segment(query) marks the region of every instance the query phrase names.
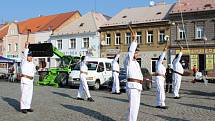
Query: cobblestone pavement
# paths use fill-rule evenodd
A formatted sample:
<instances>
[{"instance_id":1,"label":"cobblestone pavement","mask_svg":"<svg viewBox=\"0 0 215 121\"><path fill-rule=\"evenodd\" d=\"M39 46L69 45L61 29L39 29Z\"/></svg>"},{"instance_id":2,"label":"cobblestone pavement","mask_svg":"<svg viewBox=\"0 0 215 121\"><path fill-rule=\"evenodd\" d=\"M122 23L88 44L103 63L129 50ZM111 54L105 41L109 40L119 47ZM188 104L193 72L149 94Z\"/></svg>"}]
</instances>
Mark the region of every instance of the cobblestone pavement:
<instances>
[{"instance_id":1,"label":"cobblestone pavement","mask_svg":"<svg viewBox=\"0 0 215 121\"><path fill-rule=\"evenodd\" d=\"M11 83L3 81L0 81L0 121L98 121L125 121L125 113L128 107L128 102L126 93L119 95L114 95L109 92L105 90L100 91L96 91L90 90L91 95L95 100L95 102L80 101L76 100L77 89L59 88L36 86L34 88L34 95L33 99L32 106L35 111L33 113L23 114L19 112L20 87L19 83ZM166 110L158 109L154 108L155 104L155 89L148 91L143 91L141 97L141 103L138 117L138 121L156 121L169 120L167 121L178 120L186 121L190 120L201 121L210 121L215 120L215 84L210 84L206 87L203 83L197 83L193 84L187 81L183 81L180 93L181 93L182 98L178 100L173 99L171 94L167 94L166 99L166 103L170 108Z\"/></svg>"}]
</instances>

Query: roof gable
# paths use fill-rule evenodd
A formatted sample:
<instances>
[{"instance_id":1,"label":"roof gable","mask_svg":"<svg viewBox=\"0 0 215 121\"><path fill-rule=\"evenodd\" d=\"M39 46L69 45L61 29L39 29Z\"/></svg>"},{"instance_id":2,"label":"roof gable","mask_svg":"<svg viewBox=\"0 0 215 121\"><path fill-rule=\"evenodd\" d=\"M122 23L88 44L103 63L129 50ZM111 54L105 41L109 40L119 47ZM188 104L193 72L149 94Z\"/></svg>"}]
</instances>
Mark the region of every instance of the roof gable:
<instances>
[{"instance_id":1,"label":"roof gable","mask_svg":"<svg viewBox=\"0 0 215 121\"><path fill-rule=\"evenodd\" d=\"M59 31L54 33L54 35L71 34L75 34L91 32L97 32L100 26L104 24L106 22L107 22L106 16L100 13L94 12L89 12L80 18L71 23L64 27L60 30Z\"/></svg>"},{"instance_id":2,"label":"roof gable","mask_svg":"<svg viewBox=\"0 0 215 121\"><path fill-rule=\"evenodd\" d=\"M118 14L113 17L106 23L101 27L109 26L124 25L131 23L129 22L132 22L132 24L146 23L162 21L167 20L166 17L169 11L172 6L172 4L159 4L152 6L148 7L144 7L128 8L124 9L118 13Z\"/></svg>"},{"instance_id":3,"label":"roof gable","mask_svg":"<svg viewBox=\"0 0 215 121\"><path fill-rule=\"evenodd\" d=\"M78 12L79 13L78 11L73 11L75 12L71 12L59 14L47 16L43 16L35 18L28 19L24 21L20 22L18 22L19 33L27 33L27 30L30 29L32 33L42 31L54 30L64 23L67 20L71 17L76 13Z\"/></svg>"},{"instance_id":4,"label":"roof gable","mask_svg":"<svg viewBox=\"0 0 215 121\"><path fill-rule=\"evenodd\" d=\"M204 11L211 10L215 10L215 0L181 0L180 3L178 2L175 4L173 8L170 12L170 14L178 13L183 12L193 12Z\"/></svg>"},{"instance_id":5,"label":"roof gable","mask_svg":"<svg viewBox=\"0 0 215 121\"><path fill-rule=\"evenodd\" d=\"M9 26L9 24L4 24L6 25L1 25L0 30L0 39L3 39L4 36L7 35Z\"/></svg>"}]
</instances>

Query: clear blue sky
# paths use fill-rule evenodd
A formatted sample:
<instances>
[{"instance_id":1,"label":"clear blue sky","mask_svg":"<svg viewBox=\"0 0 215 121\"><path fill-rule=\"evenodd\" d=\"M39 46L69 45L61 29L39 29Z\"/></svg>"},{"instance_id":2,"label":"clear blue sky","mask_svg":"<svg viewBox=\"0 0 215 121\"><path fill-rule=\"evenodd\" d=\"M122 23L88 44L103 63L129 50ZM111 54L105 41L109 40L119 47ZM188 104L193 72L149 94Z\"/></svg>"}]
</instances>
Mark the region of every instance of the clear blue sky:
<instances>
[{"instance_id":1,"label":"clear blue sky","mask_svg":"<svg viewBox=\"0 0 215 121\"><path fill-rule=\"evenodd\" d=\"M148 6L150 0L1 0L0 15L0 23L7 21L11 21L16 20L20 21L24 20L28 18L33 18L38 16L39 15L48 15L67 12L72 11L78 10L83 15L88 12L94 10L96 7L96 11L101 12L107 15L112 16L113 16L123 9L126 8L131 7ZM167 3L173 3L177 0L164 0ZM162 1L162 0L154 0L155 2Z\"/></svg>"}]
</instances>

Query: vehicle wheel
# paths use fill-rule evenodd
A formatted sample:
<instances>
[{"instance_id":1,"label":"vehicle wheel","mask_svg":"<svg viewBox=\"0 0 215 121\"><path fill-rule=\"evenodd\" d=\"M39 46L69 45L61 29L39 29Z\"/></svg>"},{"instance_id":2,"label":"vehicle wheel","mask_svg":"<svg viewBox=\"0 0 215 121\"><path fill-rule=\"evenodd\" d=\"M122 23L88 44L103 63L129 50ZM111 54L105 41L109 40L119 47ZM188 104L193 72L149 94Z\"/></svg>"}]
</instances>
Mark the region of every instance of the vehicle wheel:
<instances>
[{"instance_id":1,"label":"vehicle wheel","mask_svg":"<svg viewBox=\"0 0 215 121\"><path fill-rule=\"evenodd\" d=\"M68 75L65 73L60 73L57 78L58 83L60 87L65 87L67 85L68 81Z\"/></svg>"},{"instance_id":2,"label":"vehicle wheel","mask_svg":"<svg viewBox=\"0 0 215 121\"><path fill-rule=\"evenodd\" d=\"M93 88L95 90L101 89L100 88L100 81L98 80L97 79Z\"/></svg>"}]
</instances>

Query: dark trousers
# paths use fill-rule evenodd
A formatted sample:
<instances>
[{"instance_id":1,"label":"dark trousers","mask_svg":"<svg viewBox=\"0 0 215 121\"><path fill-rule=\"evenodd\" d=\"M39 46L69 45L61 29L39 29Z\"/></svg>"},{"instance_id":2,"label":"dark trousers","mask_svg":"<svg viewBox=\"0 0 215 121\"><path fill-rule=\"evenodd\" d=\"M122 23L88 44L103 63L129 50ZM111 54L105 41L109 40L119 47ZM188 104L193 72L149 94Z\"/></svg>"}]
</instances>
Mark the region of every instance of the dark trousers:
<instances>
[{"instance_id":1,"label":"dark trousers","mask_svg":"<svg viewBox=\"0 0 215 121\"><path fill-rule=\"evenodd\" d=\"M166 81L166 85L165 92L173 93L172 92L172 78L167 78Z\"/></svg>"}]
</instances>

